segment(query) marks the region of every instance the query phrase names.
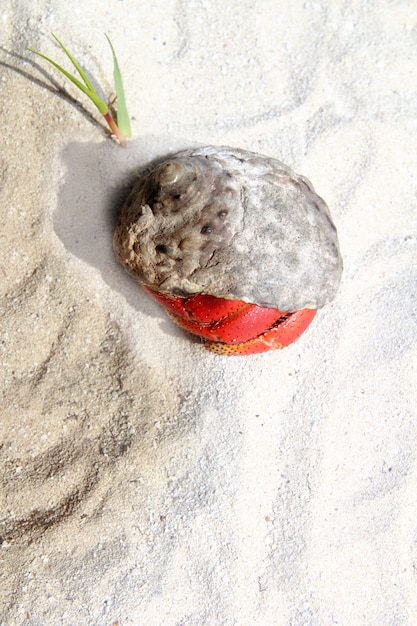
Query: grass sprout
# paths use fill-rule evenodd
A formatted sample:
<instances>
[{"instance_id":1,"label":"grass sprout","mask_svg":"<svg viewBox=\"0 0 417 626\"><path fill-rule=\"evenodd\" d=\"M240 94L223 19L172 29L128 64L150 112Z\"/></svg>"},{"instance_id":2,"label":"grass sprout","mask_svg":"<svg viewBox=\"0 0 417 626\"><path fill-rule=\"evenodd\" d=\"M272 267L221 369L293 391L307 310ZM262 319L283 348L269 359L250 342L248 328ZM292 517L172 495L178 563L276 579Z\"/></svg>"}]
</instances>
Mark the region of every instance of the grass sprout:
<instances>
[{"instance_id":1,"label":"grass sprout","mask_svg":"<svg viewBox=\"0 0 417 626\"><path fill-rule=\"evenodd\" d=\"M65 76L79 89L88 96L105 119L113 134L114 134L121 146L126 147L126 137L131 137L130 121L126 105L125 97L122 78L115 51L109 37L105 35L108 41L112 53L114 66L113 73L115 85L115 90L117 102L117 109L116 119L113 117L108 104L98 95L91 82L80 65L54 33L50 33L55 40L67 56L80 76L81 80L69 72L56 62L45 55L30 48L26 49L44 59L51 64Z\"/></svg>"}]
</instances>

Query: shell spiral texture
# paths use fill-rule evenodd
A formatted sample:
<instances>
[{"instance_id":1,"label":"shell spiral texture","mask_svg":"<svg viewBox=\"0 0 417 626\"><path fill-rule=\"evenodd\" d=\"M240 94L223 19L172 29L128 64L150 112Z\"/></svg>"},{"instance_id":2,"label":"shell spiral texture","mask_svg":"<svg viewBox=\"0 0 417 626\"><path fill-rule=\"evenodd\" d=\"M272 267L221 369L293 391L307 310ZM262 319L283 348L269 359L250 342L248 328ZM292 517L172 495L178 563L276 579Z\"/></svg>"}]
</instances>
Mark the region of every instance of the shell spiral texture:
<instances>
[{"instance_id":1,"label":"shell spiral texture","mask_svg":"<svg viewBox=\"0 0 417 626\"><path fill-rule=\"evenodd\" d=\"M114 239L114 248L123 265L140 282L166 294L182 296L203 293L229 299L237 299L282 311L294 311L305 308L319 309L334 297L341 278L342 264L336 231L325 203L315 192L310 182L277 160L247 151L225 147L206 147L181 152L156 167L138 181L122 208Z\"/></svg>"}]
</instances>

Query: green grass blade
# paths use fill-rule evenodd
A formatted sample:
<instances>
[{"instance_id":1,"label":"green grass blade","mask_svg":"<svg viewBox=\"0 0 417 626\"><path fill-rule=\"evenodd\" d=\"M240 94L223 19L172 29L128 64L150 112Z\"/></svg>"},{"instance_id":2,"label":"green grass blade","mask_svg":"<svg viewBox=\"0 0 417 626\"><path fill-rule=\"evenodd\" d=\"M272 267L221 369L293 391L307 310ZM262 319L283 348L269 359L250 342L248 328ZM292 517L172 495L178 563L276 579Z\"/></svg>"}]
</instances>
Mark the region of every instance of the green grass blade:
<instances>
[{"instance_id":1,"label":"green grass blade","mask_svg":"<svg viewBox=\"0 0 417 626\"><path fill-rule=\"evenodd\" d=\"M60 71L66 77L78 88L89 97L101 113L104 115L108 112L108 106L97 94L93 87L89 88L80 81L61 66L57 63L45 55L39 52L29 48L26 48L31 52L39 56L47 61Z\"/></svg>"},{"instance_id":2,"label":"green grass blade","mask_svg":"<svg viewBox=\"0 0 417 626\"><path fill-rule=\"evenodd\" d=\"M53 37L67 56L80 75L86 86L89 91L94 92L94 88L87 76L79 64L62 43L54 33L51 33Z\"/></svg>"},{"instance_id":3,"label":"green grass blade","mask_svg":"<svg viewBox=\"0 0 417 626\"><path fill-rule=\"evenodd\" d=\"M111 49L114 65L114 71L113 71L117 101L117 123L120 130L124 136L130 137L131 133L130 120L126 104L125 96L121 74L116 55L110 39L107 34L105 34Z\"/></svg>"},{"instance_id":4,"label":"green grass blade","mask_svg":"<svg viewBox=\"0 0 417 626\"><path fill-rule=\"evenodd\" d=\"M130 136L130 122L126 107L121 75L117 60L112 44L107 36L112 51L114 62L114 76L116 84L116 94L120 102L120 119L123 129L121 130L112 116L108 104L101 99L84 71L76 60L65 47L59 39L52 33L53 37L69 59L77 71L82 81L66 70L60 65L47 56L30 48L26 49L42 58L52 65L62 74L66 77L81 91L91 100L104 117L111 130L111 131L122 147L126 146L125 135Z\"/></svg>"}]
</instances>

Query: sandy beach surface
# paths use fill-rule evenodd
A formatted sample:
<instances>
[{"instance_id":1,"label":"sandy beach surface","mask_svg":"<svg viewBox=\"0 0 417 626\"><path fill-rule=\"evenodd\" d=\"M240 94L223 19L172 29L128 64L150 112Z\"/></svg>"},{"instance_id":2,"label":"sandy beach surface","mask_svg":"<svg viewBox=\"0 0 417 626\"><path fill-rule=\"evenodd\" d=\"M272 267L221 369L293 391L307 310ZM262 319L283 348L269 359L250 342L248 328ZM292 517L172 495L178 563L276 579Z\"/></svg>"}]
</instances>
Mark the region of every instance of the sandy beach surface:
<instances>
[{"instance_id":1,"label":"sandy beach surface","mask_svg":"<svg viewBox=\"0 0 417 626\"><path fill-rule=\"evenodd\" d=\"M412 0L275 0L230 2L223 0L90 1L2 0L0 8L0 212L1 362L0 475L0 626L214 626L415 626L417 622L417 391L417 3ZM208 144L238 147L276 157L310 179L331 208L344 258L344 274L337 298L322 310L299 341L284 350L248 357L223 357L209 352L174 325L123 270L111 250L116 216L137 172L148 162L177 150ZM111 37L123 74L134 136L124 151L110 139L91 103L55 70L25 50L28 45L69 66L49 33L57 34L109 96L112 89L112 59L104 33Z\"/></svg>"}]
</instances>

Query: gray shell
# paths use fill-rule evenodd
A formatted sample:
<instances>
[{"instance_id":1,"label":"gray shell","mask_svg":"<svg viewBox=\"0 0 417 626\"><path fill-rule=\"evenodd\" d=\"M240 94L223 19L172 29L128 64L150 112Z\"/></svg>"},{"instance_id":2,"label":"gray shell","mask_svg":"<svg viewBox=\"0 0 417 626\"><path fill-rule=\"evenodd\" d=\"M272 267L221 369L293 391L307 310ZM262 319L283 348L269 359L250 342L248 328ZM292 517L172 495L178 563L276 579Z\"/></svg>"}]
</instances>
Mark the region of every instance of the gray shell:
<instances>
[{"instance_id":1,"label":"gray shell","mask_svg":"<svg viewBox=\"0 0 417 626\"><path fill-rule=\"evenodd\" d=\"M342 264L336 231L325 203L315 192L310 182L276 159L243 150L212 146L181 152L166 160L138 181L123 206L114 237L114 248L124 266L139 281L167 293L181 295L200 293L241 300L285 311L293 311L304 308L320 308L335 296L341 278Z\"/></svg>"}]
</instances>

